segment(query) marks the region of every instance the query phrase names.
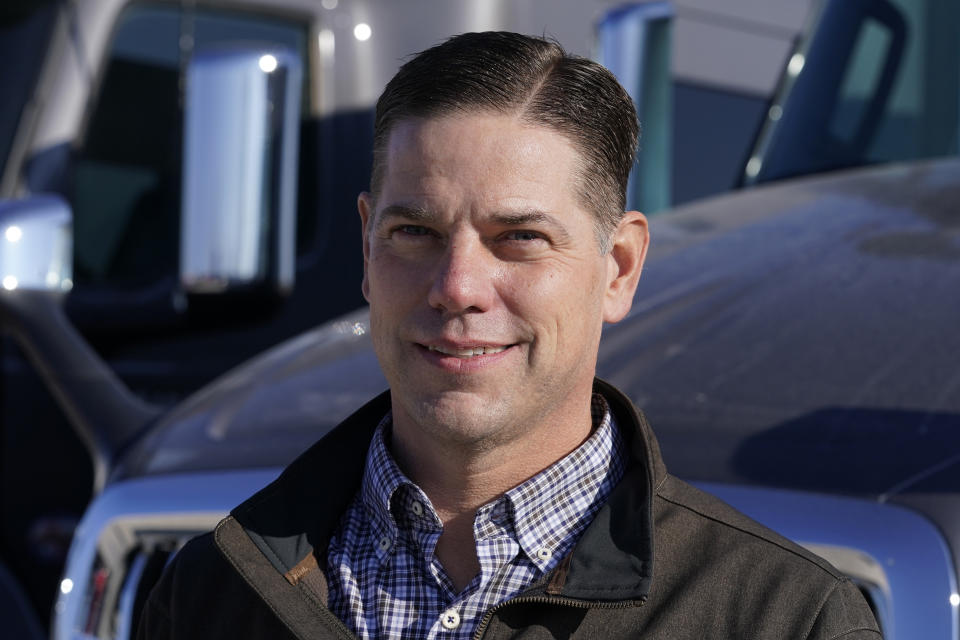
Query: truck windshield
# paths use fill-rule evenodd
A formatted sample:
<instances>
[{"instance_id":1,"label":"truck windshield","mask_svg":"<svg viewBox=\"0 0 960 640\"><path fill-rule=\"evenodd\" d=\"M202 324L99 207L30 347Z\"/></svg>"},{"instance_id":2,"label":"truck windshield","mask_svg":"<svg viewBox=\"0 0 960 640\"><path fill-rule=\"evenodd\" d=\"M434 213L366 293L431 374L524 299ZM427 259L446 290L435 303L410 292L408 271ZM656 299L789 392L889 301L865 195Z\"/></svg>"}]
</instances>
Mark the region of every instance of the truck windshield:
<instances>
[{"instance_id":1,"label":"truck windshield","mask_svg":"<svg viewBox=\"0 0 960 640\"><path fill-rule=\"evenodd\" d=\"M746 184L870 164L912 160L957 154L960 89L960 3L931 0L877 0L852 2L825 0L814 24L789 60L776 95L742 178Z\"/></svg>"}]
</instances>

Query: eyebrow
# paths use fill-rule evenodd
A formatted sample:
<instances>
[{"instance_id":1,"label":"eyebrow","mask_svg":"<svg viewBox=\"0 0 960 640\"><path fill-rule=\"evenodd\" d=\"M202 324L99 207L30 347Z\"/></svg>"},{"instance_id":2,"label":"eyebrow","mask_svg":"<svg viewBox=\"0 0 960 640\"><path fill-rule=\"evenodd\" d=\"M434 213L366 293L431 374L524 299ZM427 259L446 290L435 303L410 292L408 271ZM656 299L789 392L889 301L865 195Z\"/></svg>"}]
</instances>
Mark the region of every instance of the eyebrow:
<instances>
[{"instance_id":1,"label":"eyebrow","mask_svg":"<svg viewBox=\"0 0 960 640\"><path fill-rule=\"evenodd\" d=\"M520 227L530 225L546 225L563 238L570 238L565 226L556 217L540 210L532 209L516 211L496 212L489 217L494 224L510 227ZM420 207L395 204L385 207L380 213L377 224L378 228L392 219L400 218L412 222L430 223L439 217L436 212Z\"/></svg>"},{"instance_id":2,"label":"eyebrow","mask_svg":"<svg viewBox=\"0 0 960 640\"><path fill-rule=\"evenodd\" d=\"M393 204L384 208L377 217L377 228L382 227L388 220L399 218L413 222L430 222L437 218L436 214L424 208Z\"/></svg>"}]
</instances>

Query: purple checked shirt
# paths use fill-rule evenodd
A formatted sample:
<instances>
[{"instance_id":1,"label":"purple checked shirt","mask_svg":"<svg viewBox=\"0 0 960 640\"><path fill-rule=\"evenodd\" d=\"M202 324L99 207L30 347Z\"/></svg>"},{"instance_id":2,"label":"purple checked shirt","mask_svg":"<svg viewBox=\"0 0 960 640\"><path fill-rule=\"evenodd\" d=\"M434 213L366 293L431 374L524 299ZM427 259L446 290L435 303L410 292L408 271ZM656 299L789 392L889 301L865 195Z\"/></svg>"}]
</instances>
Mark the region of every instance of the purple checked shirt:
<instances>
[{"instance_id":1,"label":"purple checked shirt","mask_svg":"<svg viewBox=\"0 0 960 640\"><path fill-rule=\"evenodd\" d=\"M594 429L588 440L570 454L478 510L473 526L480 572L459 594L434 554L443 525L425 494L399 470L384 441L392 422L389 413L378 426L369 450L361 489L343 517L327 551L331 610L361 638L434 638L456 640L471 638L482 617L492 607L516 595L554 569L569 552L622 476L625 464L624 445L604 399L595 393L590 407Z\"/></svg>"}]
</instances>

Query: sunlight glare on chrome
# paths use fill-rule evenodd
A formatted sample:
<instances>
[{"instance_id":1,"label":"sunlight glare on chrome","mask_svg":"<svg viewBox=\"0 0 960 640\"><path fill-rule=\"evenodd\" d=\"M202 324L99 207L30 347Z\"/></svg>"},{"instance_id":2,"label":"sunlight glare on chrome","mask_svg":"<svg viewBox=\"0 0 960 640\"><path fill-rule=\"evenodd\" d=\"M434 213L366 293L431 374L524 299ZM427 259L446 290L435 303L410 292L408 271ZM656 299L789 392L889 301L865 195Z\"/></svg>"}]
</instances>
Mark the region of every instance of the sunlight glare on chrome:
<instances>
[{"instance_id":1,"label":"sunlight glare on chrome","mask_svg":"<svg viewBox=\"0 0 960 640\"><path fill-rule=\"evenodd\" d=\"M318 35L318 46L320 54L325 57L332 57L335 52L335 35L333 31L329 29L321 29Z\"/></svg>"},{"instance_id":2,"label":"sunlight glare on chrome","mask_svg":"<svg viewBox=\"0 0 960 640\"><path fill-rule=\"evenodd\" d=\"M796 76L800 74L805 64L805 56L799 53L796 53L790 58L787 70L789 75Z\"/></svg>"},{"instance_id":3,"label":"sunlight glare on chrome","mask_svg":"<svg viewBox=\"0 0 960 640\"><path fill-rule=\"evenodd\" d=\"M6 229L5 233L5 237L8 242L14 243L18 242L22 237L22 232L21 228L15 225L11 225Z\"/></svg>"},{"instance_id":4,"label":"sunlight glare on chrome","mask_svg":"<svg viewBox=\"0 0 960 640\"><path fill-rule=\"evenodd\" d=\"M266 73L271 73L277 68L278 64L277 58L271 54L265 54L259 58L259 66L262 71Z\"/></svg>"},{"instance_id":5,"label":"sunlight glare on chrome","mask_svg":"<svg viewBox=\"0 0 960 640\"><path fill-rule=\"evenodd\" d=\"M372 33L372 29L368 24L364 23L358 23L354 28L354 37L359 41L365 41L371 38Z\"/></svg>"}]
</instances>

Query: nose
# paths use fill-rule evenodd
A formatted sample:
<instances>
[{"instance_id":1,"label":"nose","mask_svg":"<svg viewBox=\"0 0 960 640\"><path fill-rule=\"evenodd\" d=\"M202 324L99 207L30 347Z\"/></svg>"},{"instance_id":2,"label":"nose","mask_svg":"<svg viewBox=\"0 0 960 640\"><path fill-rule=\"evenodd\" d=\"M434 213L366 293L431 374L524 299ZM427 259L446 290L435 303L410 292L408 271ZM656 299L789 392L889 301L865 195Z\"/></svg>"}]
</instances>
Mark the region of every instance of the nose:
<instances>
[{"instance_id":1,"label":"nose","mask_svg":"<svg viewBox=\"0 0 960 640\"><path fill-rule=\"evenodd\" d=\"M436 266L427 301L432 307L447 313L473 313L486 311L491 308L495 293L494 281L496 272L493 258L478 239L460 238L449 242Z\"/></svg>"}]
</instances>

